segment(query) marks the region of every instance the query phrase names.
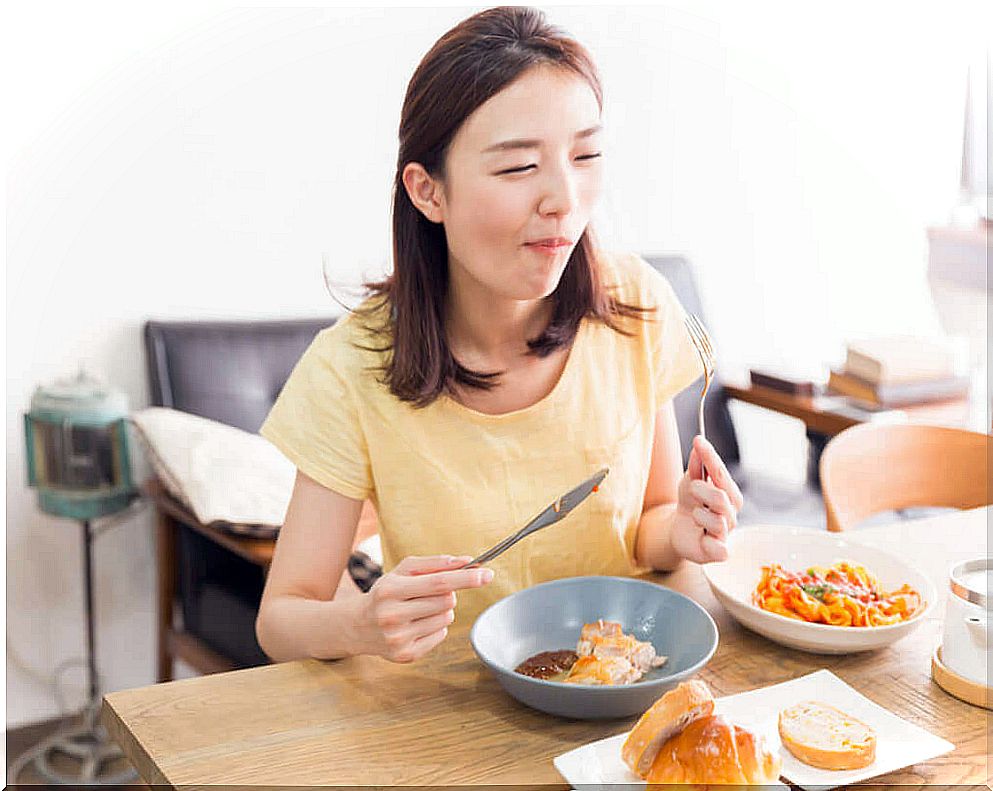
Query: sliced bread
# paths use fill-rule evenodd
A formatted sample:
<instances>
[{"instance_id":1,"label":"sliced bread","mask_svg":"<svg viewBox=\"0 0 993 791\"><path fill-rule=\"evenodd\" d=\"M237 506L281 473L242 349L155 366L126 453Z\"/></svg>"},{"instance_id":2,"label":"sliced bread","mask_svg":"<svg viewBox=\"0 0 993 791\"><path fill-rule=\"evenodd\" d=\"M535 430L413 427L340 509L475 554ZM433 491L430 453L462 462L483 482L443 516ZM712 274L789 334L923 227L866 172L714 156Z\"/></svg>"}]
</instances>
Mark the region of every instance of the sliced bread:
<instances>
[{"instance_id":1,"label":"sliced bread","mask_svg":"<svg viewBox=\"0 0 993 791\"><path fill-rule=\"evenodd\" d=\"M813 701L806 701L780 711L778 727L783 745L800 761L814 767L833 770L857 769L867 766L875 760L876 737L874 731L863 722L829 705Z\"/></svg>"}]
</instances>

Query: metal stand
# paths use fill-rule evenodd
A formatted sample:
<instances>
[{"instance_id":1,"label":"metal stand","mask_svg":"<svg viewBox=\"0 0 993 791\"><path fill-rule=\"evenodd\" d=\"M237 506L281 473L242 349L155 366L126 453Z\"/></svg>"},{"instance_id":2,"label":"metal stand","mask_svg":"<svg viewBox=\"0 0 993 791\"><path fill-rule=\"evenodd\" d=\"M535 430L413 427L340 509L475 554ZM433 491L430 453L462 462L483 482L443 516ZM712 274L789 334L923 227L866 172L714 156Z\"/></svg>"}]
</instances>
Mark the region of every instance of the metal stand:
<instances>
[{"instance_id":1,"label":"metal stand","mask_svg":"<svg viewBox=\"0 0 993 791\"><path fill-rule=\"evenodd\" d=\"M75 786L84 785L120 785L136 780L138 775L132 767L110 773L107 764L124 761L124 755L99 722L101 699L98 689L95 646L92 568L92 533L90 519L82 521L84 548L84 568L89 686L89 702L82 714L82 725L56 733L39 743L17 762L8 776L8 783L15 784L21 769L32 761L37 772L47 781L54 784ZM53 762L59 755L63 756L60 765L70 763L79 766L70 774L55 768Z\"/></svg>"}]
</instances>

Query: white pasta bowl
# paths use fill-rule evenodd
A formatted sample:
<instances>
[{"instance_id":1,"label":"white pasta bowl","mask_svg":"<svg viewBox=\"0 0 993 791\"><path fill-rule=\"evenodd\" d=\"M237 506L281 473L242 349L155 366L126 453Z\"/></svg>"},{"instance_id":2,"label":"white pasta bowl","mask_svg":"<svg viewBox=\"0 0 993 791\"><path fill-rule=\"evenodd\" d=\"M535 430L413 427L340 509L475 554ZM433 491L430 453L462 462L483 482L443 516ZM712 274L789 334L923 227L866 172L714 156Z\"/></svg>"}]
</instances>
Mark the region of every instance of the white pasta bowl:
<instances>
[{"instance_id":1,"label":"white pasta bowl","mask_svg":"<svg viewBox=\"0 0 993 791\"><path fill-rule=\"evenodd\" d=\"M728 540L728 561L703 565L705 575L716 597L743 626L780 644L812 653L827 654L844 654L873 650L889 645L909 634L924 620L935 605L937 595L934 585L921 571L897 556L858 543L857 539L810 529L776 525L750 525L733 530ZM837 626L807 622L764 610L752 603L752 593L760 579L762 566L777 563L787 570L801 572L812 566L828 566L840 560L847 560L863 566L877 578L885 591L891 591L906 583L918 591L922 598L922 605L910 619L895 624L872 627Z\"/></svg>"}]
</instances>

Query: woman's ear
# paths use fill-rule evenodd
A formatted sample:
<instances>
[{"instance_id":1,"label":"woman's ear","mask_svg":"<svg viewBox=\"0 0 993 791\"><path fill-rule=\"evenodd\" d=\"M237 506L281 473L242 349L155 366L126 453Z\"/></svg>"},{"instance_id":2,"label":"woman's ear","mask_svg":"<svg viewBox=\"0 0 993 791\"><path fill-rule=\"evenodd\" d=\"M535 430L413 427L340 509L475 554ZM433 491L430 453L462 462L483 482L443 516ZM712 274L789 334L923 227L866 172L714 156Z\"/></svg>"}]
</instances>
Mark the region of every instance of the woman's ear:
<instances>
[{"instance_id":1,"label":"woman's ear","mask_svg":"<svg viewBox=\"0 0 993 791\"><path fill-rule=\"evenodd\" d=\"M441 184L429 174L421 164L414 162L406 164L402 174L402 182L412 203L431 222L439 223L443 222L443 189Z\"/></svg>"}]
</instances>

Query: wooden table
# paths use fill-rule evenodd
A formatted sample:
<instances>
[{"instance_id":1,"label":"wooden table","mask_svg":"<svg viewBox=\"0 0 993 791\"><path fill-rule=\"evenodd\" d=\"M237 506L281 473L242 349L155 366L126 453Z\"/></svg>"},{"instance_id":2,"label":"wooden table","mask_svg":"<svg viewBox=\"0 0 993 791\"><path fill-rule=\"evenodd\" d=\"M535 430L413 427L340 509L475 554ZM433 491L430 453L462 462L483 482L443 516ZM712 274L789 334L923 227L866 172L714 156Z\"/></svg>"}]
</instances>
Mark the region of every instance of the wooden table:
<instances>
[{"instance_id":1,"label":"wooden table","mask_svg":"<svg viewBox=\"0 0 993 791\"><path fill-rule=\"evenodd\" d=\"M626 731L635 719L600 722L561 720L527 708L505 695L472 652L465 627L454 629L445 643L418 664L398 665L373 656L333 661L298 661L179 681L109 694L104 699L103 722L147 782L191 789L212 785L404 785L408 786L485 785L568 788L552 765L553 757L588 742ZM932 611L936 614L901 642L876 652L839 657L817 656L783 648L737 626L713 597L698 566L688 563L672 574L656 576L659 581L698 600L716 618L720 631L720 648L699 676L720 696L777 683L826 667L870 699L957 745L952 753L877 779L888 784L990 784L987 749L991 713L951 697L930 680L930 654L940 638L942 603ZM853 539L909 554L945 595L948 569L953 562L987 553L987 525L993 509L985 508L919 521L908 521L852 532Z\"/></svg>"}]
</instances>

